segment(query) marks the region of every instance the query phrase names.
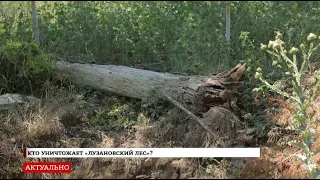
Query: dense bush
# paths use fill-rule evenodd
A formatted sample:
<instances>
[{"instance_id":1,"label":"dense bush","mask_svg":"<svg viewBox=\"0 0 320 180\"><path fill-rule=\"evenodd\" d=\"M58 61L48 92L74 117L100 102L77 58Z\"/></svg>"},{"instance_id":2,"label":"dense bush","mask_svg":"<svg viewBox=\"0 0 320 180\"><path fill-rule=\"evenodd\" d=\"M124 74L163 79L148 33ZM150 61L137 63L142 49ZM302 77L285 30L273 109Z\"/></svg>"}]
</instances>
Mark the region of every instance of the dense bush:
<instances>
[{"instance_id":1,"label":"dense bush","mask_svg":"<svg viewBox=\"0 0 320 180\"><path fill-rule=\"evenodd\" d=\"M228 46L225 42L225 2L89 2L81 3L74 1L72 2L38 2L38 12L42 46L47 50L62 58L72 61L96 62L107 64L135 65L139 64L150 69L162 71L178 71L193 74L210 73L227 68L243 59L247 59L248 54L244 53L239 37L242 31L250 33L249 38L253 40L251 55L259 53L259 44L273 37L275 31L281 31L290 44L295 45L310 32L315 32L320 27L319 12L319 2L231 2L231 52L228 51ZM5 23L8 36L13 36L21 40L30 41L32 37L31 7L25 2L4 2L9 5L2 12L6 14L2 18ZM270 69L273 68L268 61L261 62Z\"/></svg>"},{"instance_id":2,"label":"dense bush","mask_svg":"<svg viewBox=\"0 0 320 180\"><path fill-rule=\"evenodd\" d=\"M51 77L54 67L54 60L44 53L42 51L37 44L33 43L15 41L11 39L5 39L1 38L2 45L0 47L0 93L29 93L27 94L41 93L42 89L44 85ZM4 34L6 30L0 25L0 36Z\"/></svg>"}]
</instances>

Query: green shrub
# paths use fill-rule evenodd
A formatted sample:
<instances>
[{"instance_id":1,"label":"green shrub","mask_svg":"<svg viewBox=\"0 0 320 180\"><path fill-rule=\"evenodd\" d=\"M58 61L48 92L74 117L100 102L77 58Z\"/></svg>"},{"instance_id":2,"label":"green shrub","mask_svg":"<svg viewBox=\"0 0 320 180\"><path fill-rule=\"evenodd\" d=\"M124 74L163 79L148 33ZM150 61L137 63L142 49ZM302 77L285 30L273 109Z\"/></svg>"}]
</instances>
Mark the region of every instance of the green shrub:
<instances>
[{"instance_id":1,"label":"green shrub","mask_svg":"<svg viewBox=\"0 0 320 180\"><path fill-rule=\"evenodd\" d=\"M54 61L48 55L44 54L37 44L10 40L5 40L1 39L4 44L0 48L0 93L37 93L32 90L40 90L46 81L51 78L51 74L54 68ZM0 28L0 30L4 35L4 30Z\"/></svg>"},{"instance_id":2,"label":"green shrub","mask_svg":"<svg viewBox=\"0 0 320 180\"><path fill-rule=\"evenodd\" d=\"M307 33L316 31L320 27L319 12L319 2L273 2L269 1L263 2L231 2L231 42L230 47L225 41L225 2L141 2L99 2L89 1L84 3L72 2L37 2L41 45L44 50L70 61L95 62L105 64L133 65L142 64L162 64L161 71L204 74L220 72L236 64L242 59L246 59L247 55L240 46L243 39L236 38L243 32L250 32L253 48L259 47L259 42L264 42L273 37L272 32L280 30L285 36L289 43L296 46ZM7 31L6 36L13 37L17 41L31 42L32 36L31 5L26 2L5 2L5 6L1 8L3 13L2 20ZM272 71L270 61L261 61L266 70ZM251 56L253 57L260 54L256 49ZM319 53L314 54L319 57Z\"/></svg>"}]
</instances>

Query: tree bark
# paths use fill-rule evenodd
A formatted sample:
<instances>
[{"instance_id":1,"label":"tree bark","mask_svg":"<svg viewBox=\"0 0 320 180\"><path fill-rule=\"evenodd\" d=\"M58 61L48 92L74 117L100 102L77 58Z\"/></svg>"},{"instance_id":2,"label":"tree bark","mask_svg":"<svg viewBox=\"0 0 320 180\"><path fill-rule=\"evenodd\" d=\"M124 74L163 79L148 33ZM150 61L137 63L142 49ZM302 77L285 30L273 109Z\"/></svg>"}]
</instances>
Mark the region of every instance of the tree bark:
<instances>
[{"instance_id":1,"label":"tree bark","mask_svg":"<svg viewBox=\"0 0 320 180\"><path fill-rule=\"evenodd\" d=\"M241 84L240 79L246 66L240 64L236 66L229 71L224 72L217 75L207 76L186 76L167 73L162 73L132 68L123 66L107 65L83 64L58 61L56 65L57 74L60 79L66 78L70 79L72 83L118 94L124 96L141 99L150 96L151 90L155 90L155 96L163 97L162 93L164 93L183 104L190 106L195 107L200 111L207 111L210 107L223 104L229 100L236 91L236 88Z\"/></svg>"},{"instance_id":2,"label":"tree bark","mask_svg":"<svg viewBox=\"0 0 320 180\"><path fill-rule=\"evenodd\" d=\"M36 3L35 1L31 1L32 3L32 13L33 27L34 39L35 43L40 44L40 37L39 32L38 21L37 12Z\"/></svg>"},{"instance_id":3,"label":"tree bark","mask_svg":"<svg viewBox=\"0 0 320 180\"><path fill-rule=\"evenodd\" d=\"M230 1L227 1L226 10L226 41L229 42L230 42Z\"/></svg>"}]
</instances>

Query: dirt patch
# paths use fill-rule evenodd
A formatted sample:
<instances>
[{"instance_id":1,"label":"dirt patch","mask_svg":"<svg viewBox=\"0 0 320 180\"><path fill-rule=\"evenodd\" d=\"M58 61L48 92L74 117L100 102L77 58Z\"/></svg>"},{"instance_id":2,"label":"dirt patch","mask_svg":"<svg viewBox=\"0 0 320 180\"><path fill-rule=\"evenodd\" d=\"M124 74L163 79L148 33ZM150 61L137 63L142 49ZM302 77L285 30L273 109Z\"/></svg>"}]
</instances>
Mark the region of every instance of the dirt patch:
<instances>
[{"instance_id":1,"label":"dirt patch","mask_svg":"<svg viewBox=\"0 0 320 180\"><path fill-rule=\"evenodd\" d=\"M295 140L299 140L299 135L297 131L287 128L294 124L293 116L297 107L297 104L288 101L280 97L269 97L268 100L270 106L264 109L270 109L276 107L280 110L276 113L270 111L266 115L266 119L267 119L274 124L267 134L268 139L266 144L261 147L261 158L246 158L241 171L236 177L239 178L271 178L279 179L277 178L308 178L307 172L303 166L303 162L294 155L301 153L300 149L288 145L288 142ZM320 119L320 91L318 91L318 95L308 112L309 115L314 112L314 119ZM320 124L311 126L315 129L315 137L317 138L312 148L315 149L320 147ZM310 84L315 81L313 75L308 75L303 83ZM318 154L314 157L314 161L320 168L320 154Z\"/></svg>"},{"instance_id":2,"label":"dirt patch","mask_svg":"<svg viewBox=\"0 0 320 180\"><path fill-rule=\"evenodd\" d=\"M255 158L249 158L245 160L244 167L239 174L237 178L251 179L255 178L260 179L279 179L286 178L284 179L290 178L288 179L295 178L307 178L307 174L306 170L302 166L301 161L292 155L300 151L296 148L284 148L280 146L270 146L268 147L261 147L261 157L257 159Z\"/></svg>"}]
</instances>

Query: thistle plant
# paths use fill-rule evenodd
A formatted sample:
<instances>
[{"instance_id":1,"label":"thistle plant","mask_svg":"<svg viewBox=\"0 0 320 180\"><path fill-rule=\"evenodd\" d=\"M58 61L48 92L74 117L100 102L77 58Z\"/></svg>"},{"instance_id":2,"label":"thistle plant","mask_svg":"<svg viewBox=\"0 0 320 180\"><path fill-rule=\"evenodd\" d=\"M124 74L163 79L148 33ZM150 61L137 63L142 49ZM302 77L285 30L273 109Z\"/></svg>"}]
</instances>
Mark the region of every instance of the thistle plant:
<instances>
[{"instance_id":1,"label":"thistle plant","mask_svg":"<svg viewBox=\"0 0 320 180\"><path fill-rule=\"evenodd\" d=\"M303 151L298 156L303 162L311 178L320 178L320 171L317 166L313 161L313 157L320 152L320 148L318 146L315 150L313 147L315 140L316 142L315 131L312 125L319 122L320 120L316 120L314 117L315 112L308 114L308 110L312 105L315 100L320 83L320 72L318 69L315 73L315 81L310 85L303 86L301 82L303 77L307 74L311 56L320 46L319 41L320 37L312 33L309 34L306 42L301 44L299 48L293 47L289 50L286 50L285 43L282 39L282 34L278 31L274 41L269 41L269 45L261 44L261 49L265 51L274 57L272 64L275 68L279 68L291 80L293 91L291 92L286 92L269 83L262 75L262 69L257 67L255 78L259 79L268 89L297 103L298 106L294 116L294 124L293 128L299 132L301 138L301 142L295 143L293 144L299 147ZM297 57L302 57L302 62L300 63L297 61ZM300 56L298 56L300 52Z\"/></svg>"}]
</instances>

